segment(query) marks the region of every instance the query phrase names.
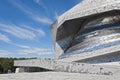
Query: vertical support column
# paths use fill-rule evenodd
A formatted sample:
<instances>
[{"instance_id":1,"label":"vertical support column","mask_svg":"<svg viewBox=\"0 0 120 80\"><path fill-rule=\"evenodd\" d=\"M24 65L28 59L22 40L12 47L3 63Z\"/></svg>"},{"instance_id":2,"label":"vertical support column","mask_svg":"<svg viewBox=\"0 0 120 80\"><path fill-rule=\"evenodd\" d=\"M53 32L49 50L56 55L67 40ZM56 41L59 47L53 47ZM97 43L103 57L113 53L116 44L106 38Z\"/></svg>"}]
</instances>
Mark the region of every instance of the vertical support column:
<instances>
[{"instance_id":1,"label":"vertical support column","mask_svg":"<svg viewBox=\"0 0 120 80\"><path fill-rule=\"evenodd\" d=\"M20 68L16 68L15 73L21 73L25 72L25 68L23 67L18 67Z\"/></svg>"}]
</instances>

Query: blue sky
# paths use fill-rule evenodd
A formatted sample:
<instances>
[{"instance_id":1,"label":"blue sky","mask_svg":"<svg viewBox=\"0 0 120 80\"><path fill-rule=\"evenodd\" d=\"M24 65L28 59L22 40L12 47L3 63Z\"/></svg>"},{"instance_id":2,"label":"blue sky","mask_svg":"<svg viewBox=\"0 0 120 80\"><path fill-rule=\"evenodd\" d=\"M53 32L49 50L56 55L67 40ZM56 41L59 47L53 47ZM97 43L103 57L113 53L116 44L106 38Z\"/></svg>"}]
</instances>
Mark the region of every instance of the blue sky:
<instances>
[{"instance_id":1,"label":"blue sky","mask_svg":"<svg viewBox=\"0 0 120 80\"><path fill-rule=\"evenodd\" d=\"M80 2L80 0L0 0L0 57L29 57L48 58L54 58L54 53L52 41L50 35L49 27L51 23L52 23L63 13L72 7Z\"/></svg>"}]
</instances>

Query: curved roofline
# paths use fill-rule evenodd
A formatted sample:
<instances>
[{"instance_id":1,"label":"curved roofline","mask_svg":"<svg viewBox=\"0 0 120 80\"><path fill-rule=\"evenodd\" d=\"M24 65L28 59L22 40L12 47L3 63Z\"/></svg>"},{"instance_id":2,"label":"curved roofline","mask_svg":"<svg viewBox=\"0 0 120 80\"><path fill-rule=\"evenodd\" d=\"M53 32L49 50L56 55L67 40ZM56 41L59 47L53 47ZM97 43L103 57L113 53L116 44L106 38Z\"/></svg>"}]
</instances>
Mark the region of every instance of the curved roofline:
<instances>
[{"instance_id":1,"label":"curved roofline","mask_svg":"<svg viewBox=\"0 0 120 80\"><path fill-rule=\"evenodd\" d=\"M56 23L57 27L56 25L57 28L62 25L65 21L77 18L83 18L81 17L91 16L92 15L101 13L114 10L120 10L120 0L93 0L95 1L91 0L86 0L84 1L83 1L66 12L60 16L59 17L57 20L57 25Z\"/></svg>"}]
</instances>

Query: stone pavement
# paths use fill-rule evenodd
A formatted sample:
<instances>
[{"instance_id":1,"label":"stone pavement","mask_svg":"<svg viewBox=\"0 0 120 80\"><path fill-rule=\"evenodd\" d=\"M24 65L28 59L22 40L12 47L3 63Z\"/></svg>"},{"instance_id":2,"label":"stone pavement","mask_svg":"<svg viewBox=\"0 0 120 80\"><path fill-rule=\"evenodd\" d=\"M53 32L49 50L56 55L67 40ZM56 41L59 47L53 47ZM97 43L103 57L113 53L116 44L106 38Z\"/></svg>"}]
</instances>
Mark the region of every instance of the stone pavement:
<instances>
[{"instance_id":1,"label":"stone pavement","mask_svg":"<svg viewBox=\"0 0 120 80\"><path fill-rule=\"evenodd\" d=\"M0 80L120 80L120 76L118 75L101 75L87 74L73 73L58 72L40 72L36 73L24 73L10 74L0 74Z\"/></svg>"}]
</instances>

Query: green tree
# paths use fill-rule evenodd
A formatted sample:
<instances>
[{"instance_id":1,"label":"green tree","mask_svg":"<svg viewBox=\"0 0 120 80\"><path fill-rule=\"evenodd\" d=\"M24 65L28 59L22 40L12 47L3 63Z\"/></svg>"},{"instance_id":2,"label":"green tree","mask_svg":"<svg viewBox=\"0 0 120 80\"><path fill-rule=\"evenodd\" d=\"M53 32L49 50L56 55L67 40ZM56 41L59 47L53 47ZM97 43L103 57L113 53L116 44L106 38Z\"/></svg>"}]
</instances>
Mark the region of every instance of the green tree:
<instances>
[{"instance_id":1,"label":"green tree","mask_svg":"<svg viewBox=\"0 0 120 80\"><path fill-rule=\"evenodd\" d=\"M4 72L3 71L3 68L0 63L0 73Z\"/></svg>"}]
</instances>

